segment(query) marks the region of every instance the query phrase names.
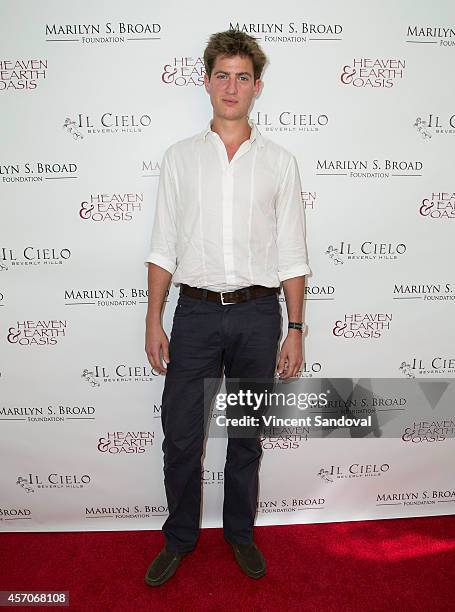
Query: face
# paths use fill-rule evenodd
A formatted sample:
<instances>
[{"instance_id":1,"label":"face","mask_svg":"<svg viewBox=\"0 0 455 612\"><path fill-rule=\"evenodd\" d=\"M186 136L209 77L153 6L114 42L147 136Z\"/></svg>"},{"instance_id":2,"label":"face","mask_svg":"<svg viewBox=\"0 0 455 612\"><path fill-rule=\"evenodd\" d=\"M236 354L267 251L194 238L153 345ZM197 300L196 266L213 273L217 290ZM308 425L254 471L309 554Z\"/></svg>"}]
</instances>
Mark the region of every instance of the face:
<instances>
[{"instance_id":1,"label":"face","mask_svg":"<svg viewBox=\"0 0 455 612\"><path fill-rule=\"evenodd\" d=\"M232 56L234 57L217 56L210 78L205 74L204 79L205 88L210 97L213 108L214 116L228 120L237 120L246 117L254 97L258 94L262 85L261 79L254 82L253 64L250 57Z\"/></svg>"}]
</instances>

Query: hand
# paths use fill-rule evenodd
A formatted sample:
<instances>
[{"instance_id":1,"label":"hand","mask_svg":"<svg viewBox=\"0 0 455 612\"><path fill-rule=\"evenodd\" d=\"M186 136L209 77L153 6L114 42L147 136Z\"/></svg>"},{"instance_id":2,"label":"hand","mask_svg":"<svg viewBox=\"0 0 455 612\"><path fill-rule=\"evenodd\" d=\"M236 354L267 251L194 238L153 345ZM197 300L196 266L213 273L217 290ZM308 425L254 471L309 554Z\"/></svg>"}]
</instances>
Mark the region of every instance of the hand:
<instances>
[{"instance_id":1,"label":"hand","mask_svg":"<svg viewBox=\"0 0 455 612\"><path fill-rule=\"evenodd\" d=\"M299 375L301 366L303 362L302 345L302 334L299 330L293 329L289 329L288 334L281 348L277 369L277 373L281 379L288 379Z\"/></svg>"},{"instance_id":2,"label":"hand","mask_svg":"<svg viewBox=\"0 0 455 612\"><path fill-rule=\"evenodd\" d=\"M170 364L169 351L169 340L159 321L153 322L146 320L146 335L145 350L149 361L153 369L161 374L167 374L167 368L163 366L163 360L166 364Z\"/></svg>"}]
</instances>

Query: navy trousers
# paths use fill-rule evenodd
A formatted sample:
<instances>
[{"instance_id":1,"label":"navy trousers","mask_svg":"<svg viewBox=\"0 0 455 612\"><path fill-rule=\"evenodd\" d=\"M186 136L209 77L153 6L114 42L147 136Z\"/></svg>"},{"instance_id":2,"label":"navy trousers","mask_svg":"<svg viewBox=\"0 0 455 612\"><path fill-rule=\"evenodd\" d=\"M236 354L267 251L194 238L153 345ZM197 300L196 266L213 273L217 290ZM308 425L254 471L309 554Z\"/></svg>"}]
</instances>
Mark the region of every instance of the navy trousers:
<instances>
[{"instance_id":1,"label":"navy trousers","mask_svg":"<svg viewBox=\"0 0 455 612\"><path fill-rule=\"evenodd\" d=\"M167 549L178 552L189 552L195 548L199 536L201 503L201 460L205 438L204 397L204 379L209 378L234 378L274 378L282 321L279 297L275 294L250 300L238 304L224 305L180 295L174 315L169 348L169 360L162 399L162 424L164 435L162 447L164 458L164 482L169 512L163 528ZM253 528L257 506L259 465L262 449L258 436L251 438L229 437L224 472L223 530L225 538L232 543L249 543L253 541Z\"/></svg>"}]
</instances>

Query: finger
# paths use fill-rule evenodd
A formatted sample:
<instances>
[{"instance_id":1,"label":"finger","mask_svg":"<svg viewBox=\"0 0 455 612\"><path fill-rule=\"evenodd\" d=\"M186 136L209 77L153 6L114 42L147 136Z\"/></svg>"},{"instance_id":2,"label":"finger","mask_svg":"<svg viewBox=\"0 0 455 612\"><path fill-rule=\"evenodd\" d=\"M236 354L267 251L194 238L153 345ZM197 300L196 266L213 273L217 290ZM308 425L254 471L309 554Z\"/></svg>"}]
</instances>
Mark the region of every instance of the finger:
<instances>
[{"instance_id":1,"label":"finger","mask_svg":"<svg viewBox=\"0 0 455 612\"><path fill-rule=\"evenodd\" d=\"M151 351L152 366L154 370L161 374L165 373L165 369L163 367L161 363L159 351L159 349L155 349Z\"/></svg>"},{"instance_id":2,"label":"finger","mask_svg":"<svg viewBox=\"0 0 455 612\"><path fill-rule=\"evenodd\" d=\"M287 355L285 353L281 353L280 356L277 368L277 373L281 374L284 370L286 366Z\"/></svg>"},{"instance_id":3,"label":"finger","mask_svg":"<svg viewBox=\"0 0 455 612\"><path fill-rule=\"evenodd\" d=\"M170 362L169 351L169 343L163 343L162 346L163 359L166 364L169 364Z\"/></svg>"}]
</instances>

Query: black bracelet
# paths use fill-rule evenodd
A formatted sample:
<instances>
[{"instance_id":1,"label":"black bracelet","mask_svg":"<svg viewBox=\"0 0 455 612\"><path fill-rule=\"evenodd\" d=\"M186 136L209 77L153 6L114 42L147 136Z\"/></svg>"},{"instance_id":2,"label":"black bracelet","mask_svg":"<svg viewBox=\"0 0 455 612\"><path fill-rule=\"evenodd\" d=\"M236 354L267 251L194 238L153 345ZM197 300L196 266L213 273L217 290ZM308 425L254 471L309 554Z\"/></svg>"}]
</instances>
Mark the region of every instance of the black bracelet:
<instances>
[{"instance_id":1,"label":"black bracelet","mask_svg":"<svg viewBox=\"0 0 455 612\"><path fill-rule=\"evenodd\" d=\"M298 329L299 331L303 332L305 325L304 323L296 322L289 322L288 324L288 328L294 329Z\"/></svg>"}]
</instances>

